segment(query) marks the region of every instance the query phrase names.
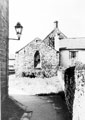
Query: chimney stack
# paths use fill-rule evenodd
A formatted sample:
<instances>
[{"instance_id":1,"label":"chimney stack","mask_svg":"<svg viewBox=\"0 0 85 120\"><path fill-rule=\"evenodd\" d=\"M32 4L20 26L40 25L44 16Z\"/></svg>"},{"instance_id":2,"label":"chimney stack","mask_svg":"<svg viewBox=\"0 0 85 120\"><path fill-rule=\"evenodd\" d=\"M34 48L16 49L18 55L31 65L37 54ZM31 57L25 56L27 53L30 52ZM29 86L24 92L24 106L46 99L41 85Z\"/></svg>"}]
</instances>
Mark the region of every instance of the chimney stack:
<instances>
[{"instance_id":1,"label":"chimney stack","mask_svg":"<svg viewBox=\"0 0 85 120\"><path fill-rule=\"evenodd\" d=\"M58 28L58 21L53 22L55 23L55 28Z\"/></svg>"}]
</instances>

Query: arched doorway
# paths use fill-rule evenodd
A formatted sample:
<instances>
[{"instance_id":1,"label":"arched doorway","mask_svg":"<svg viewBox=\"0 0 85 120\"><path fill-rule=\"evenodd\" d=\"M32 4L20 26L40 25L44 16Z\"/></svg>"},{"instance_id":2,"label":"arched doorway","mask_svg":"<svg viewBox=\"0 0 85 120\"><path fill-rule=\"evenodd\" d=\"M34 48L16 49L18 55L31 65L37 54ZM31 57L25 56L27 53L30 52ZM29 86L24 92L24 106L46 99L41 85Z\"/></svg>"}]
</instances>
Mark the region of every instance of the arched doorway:
<instances>
[{"instance_id":1,"label":"arched doorway","mask_svg":"<svg viewBox=\"0 0 85 120\"><path fill-rule=\"evenodd\" d=\"M34 68L41 68L41 66L40 55L39 51L36 51L34 55Z\"/></svg>"}]
</instances>

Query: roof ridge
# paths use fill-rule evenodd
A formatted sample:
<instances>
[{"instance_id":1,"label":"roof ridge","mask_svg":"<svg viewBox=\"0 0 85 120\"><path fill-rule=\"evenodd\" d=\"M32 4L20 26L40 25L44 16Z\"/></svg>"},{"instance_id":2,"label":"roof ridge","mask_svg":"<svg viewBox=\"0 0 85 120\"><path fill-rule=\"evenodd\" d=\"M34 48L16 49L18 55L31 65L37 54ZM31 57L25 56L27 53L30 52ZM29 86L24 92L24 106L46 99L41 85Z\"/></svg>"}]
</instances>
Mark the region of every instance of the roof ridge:
<instances>
[{"instance_id":1,"label":"roof ridge","mask_svg":"<svg viewBox=\"0 0 85 120\"><path fill-rule=\"evenodd\" d=\"M73 38L68 37L67 39L85 39L85 37L71 37Z\"/></svg>"},{"instance_id":2,"label":"roof ridge","mask_svg":"<svg viewBox=\"0 0 85 120\"><path fill-rule=\"evenodd\" d=\"M59 29L60 28L56 28L52 30L43 40L43 41L49 37L54 31L56 35L57 32L57 35L60 35L58 36L62 35L66 38L68 37L64 35ZM63 39L64 39L64 38L63 37Z\"/></svg>"}]
</instances>

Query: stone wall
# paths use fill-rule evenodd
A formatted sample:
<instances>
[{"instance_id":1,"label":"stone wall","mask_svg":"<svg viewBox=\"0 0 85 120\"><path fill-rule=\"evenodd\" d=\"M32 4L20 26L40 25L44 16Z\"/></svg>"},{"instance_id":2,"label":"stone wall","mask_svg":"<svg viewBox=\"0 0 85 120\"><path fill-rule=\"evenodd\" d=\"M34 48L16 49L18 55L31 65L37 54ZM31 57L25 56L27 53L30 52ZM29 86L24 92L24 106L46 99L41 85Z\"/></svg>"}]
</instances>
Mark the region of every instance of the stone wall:
<instances>
[{"instance_id":1,"label":"stone wall","mask_svg":"<svg viewBox=\"0 0 85 120\"><path fill-rule=\"evenodd\" d=\"M49 46L54 49L55 49L55 38L56 30L55 29L43 40L45 44Z\"/></svg>"},{"instance_id":2,"label":"stone wall","mask_svg":"<svg viewBox=\"0 0 85 120\"><path fill-rule=\"evenodd\" d=\"M47 77L55 76L57 73L57 69L59 58L58 53L57 55L57 51L56 51L50 47L46 45L43 41L39 39L36 39L34 40L26 46L16 53L16 57L15 70L17 76L22 76L22 74L23 72L27 74L33 74L31 73L35 74L35 76L39 77L39 74L42 78L43 76L43 75ZM37 50L38 52L39 50L40 56L40 62L41 66L40 69L38 69L34 68L34 56Z\"/></svg>"},{"instance_id":3,"label":"stone wall","mask_svg":"<svg viewBox=\"0 0 85 120\"><path fill-rule=\"evenodd\" d=\"M84 120L85 118L85 65L81 64L76 64L76 65L75 67L71 67L65 70L64 81L65 79L65 92L66 102L69 110L72 115L72 120Z\"/></svg>"},{"instance_id":4,"label":"stone wall","mask_svg":"<svg viewBox=\"0 0 85 120\"><path fill-rule=\"evenodd\" d=\"M8 9L8 0L0 0L0 82L1 94L1 98L2 102L7 95L8 92L7 89L8 91L7 86L8 82L7 84L8 78L7 79L8 69L7 71L8 64L8 36L9 32L8 34L9 30L9 20L8 16L9 18Z\"/></svg>"},{"instance_id":5,"label":"stone wall","mask_svg":"<svg viewBox=\"0 0 85 120\"><path fill-rule=\"evenodd\" d=\"M84 120L85 118L85 63L84 65L82 64L78 65L77 64L75 71L75 86L76 84L75 89L75 94L73 108L73 120Z\"/></svg>"},{"instance_id":6,"label":"stone wall","mask_svg":"<svg viewBox=\"0 0 85 120\"><path fill-rule=\"evenodd\" d=\"M73 110L73 103L75 91L75 74L74 70L75 72L75 67L71 67L67 69L66 68L64 75L65 89L65 95L67 106L70 112L71 114Z\"/></svg>"}]
</instances>

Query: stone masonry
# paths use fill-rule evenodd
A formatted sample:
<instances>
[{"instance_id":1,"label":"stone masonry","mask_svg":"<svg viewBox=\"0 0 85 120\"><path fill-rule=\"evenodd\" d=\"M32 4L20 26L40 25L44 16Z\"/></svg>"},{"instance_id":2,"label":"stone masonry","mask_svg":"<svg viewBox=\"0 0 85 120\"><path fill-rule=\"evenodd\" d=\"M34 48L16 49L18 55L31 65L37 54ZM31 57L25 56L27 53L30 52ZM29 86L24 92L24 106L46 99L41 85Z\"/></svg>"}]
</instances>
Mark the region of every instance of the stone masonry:
<instances>
[{"instance_id":1,"label":"stone masonry","mask_svg":"<svg viewBox=\"0 0 85 120\"><path fill-rule=\"evenodd\" d=\"M73 106L73 120L84 120L85 118L85 65L81 64L79 65L77 65L75 71L75 94Z\"/></svg>"},{"instance_id":2,"label":"stone masonry","mask_svg":"<svg viewBox=\"0 0 85 120\"><path fill-rule=\"evenodd\" d=\"M71 68L67 68L65 71L64 75L65 89L65 97L68 108L70 113L74 112L73 111L73 104L75 89L75 74L74 70L75 72L75 67L69 67Z\"/></svg>"},{"instance_id":3,"label":"stone masonry","mask_svg":"<svg viewBox=\"0 0 85 120\"><path fill-rule=\"evenodd\" d=\"M8 0L0 0L0 81L1 95L1 101L2 99L2 102L7 95L7 91L8 93L7 88L7 80L8 82L7 74L8 70L7 72L8 62L8 41L7 37L8 39L9 29L9 20L8 16L9 18L8 7Z\"/></svg>"},{"instance_id":4,"label":"stone masonry","mask_svg":"<svg viewBox=\"0 0 85 120\"><path fill-rule=\"evenodd\" d=\"M64 81L65 79L65 93L66 101L68 108L72 115L72 120L84 120L85 118L85 65L81 64L76 64L75 67L71 67L65 70Z\"/></svg>"},{"instance_id":5,"label":"stone masonry","mask_svg":"<svg viewBox=\"0 0 85 120\"><path fill-rule=\"evenodd\" d=\"M25 76L29 76L29 74L32 75L32 74L38 77L51 77L57 75L58 60L59 60L58 56L57 51L53 49L49 46L46 45L43 41L38 38L35 39L23 48L20 51L16 52L16 56L15 71L17 76L22 76L24 72ZM35 56L36 50L39 54L40 56L39 65L40 65L37 69L34 64L35 63L34 59L35 61Z\"/></svg>"}]
</instances>

